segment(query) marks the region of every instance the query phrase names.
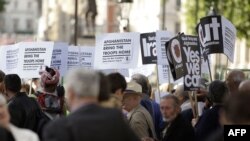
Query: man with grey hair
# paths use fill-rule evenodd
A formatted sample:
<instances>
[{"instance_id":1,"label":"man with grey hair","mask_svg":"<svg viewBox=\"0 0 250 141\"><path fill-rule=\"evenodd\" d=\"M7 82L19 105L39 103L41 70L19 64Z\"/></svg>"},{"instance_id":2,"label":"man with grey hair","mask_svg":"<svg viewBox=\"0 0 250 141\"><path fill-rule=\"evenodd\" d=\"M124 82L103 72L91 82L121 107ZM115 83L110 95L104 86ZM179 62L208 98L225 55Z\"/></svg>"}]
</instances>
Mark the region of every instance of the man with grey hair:
<instances>
[{"instance_id":1,"label":"man with grey hair","mask_svg":"<svg viewBox=\"0 0 250 141\"><path fill-rule=\"evenodd\" d=\"M167 95L162 98L160 104L160 108L164 121L168 123L167 124L164 129L162 135L162 141L177 141L188 140L192 141L195 139L194 130L190 122L188 122L184 119L180 113L181 109L180 108L180 102L178 98L176 96L172 95Z\"/></svg>"},{"instance_id":2,"label":"man with grey hair","mask_svg":"<svg viewBox=\"0 0 250 141\"><path fill-rule=\"evenodd\" d=\"M188 91L184 91L184 86L182 83L180 86L179 84L174 94L179 100L181 105L181 111L184 111L192 108L191 105L189 98L189 96Z\"/></svg>"},{"instance_id":3,"label":"man with grey hair","mask_svg":"<svg viewBox=\"0 0 250 141\"><path fill-rule=\"evenodd\" d=\"M10 135L9 133L8 139L14 138L13 139L16 141L39 141L39 139L37 135L33 132L31 130L19 128L10 123L10 115L8 111L7 101L6 100L2 94L0 94L0 127L4 128L5 129L12 134Z\"/></svg>"},{"instance_id":4,"label":"man with grey hair","mask_svg":"<svg viewBox=\"0 0 250 141\"><path fill-rule=\"evenodd\" d=\"M238 92L238 88L240 84L244 79L245 81L245 74L240 70L233 70L229 72L226 78L226 83L229 90L229 94L237 93Z\"/></svg>"},{"instance_id":5,"label":"man with grey hair","mask_svg":"<svg viewBox=\"0 0 250 141\"><path fill-rule=\"evenodd\" d=\"M70 71L65 80L66 90L66 98L71 114L67 117L56 120L49 124L46 128L44 134L44 140L49 141L80 141L85 140L98 141L102 140L113 141L137 141L139 140L130 128L128 124L126 123L122 114L118 109L112 109L104 108L98 105L99 83L99 76L96 71L78 68Z\"/></svg>"}]
</instances>

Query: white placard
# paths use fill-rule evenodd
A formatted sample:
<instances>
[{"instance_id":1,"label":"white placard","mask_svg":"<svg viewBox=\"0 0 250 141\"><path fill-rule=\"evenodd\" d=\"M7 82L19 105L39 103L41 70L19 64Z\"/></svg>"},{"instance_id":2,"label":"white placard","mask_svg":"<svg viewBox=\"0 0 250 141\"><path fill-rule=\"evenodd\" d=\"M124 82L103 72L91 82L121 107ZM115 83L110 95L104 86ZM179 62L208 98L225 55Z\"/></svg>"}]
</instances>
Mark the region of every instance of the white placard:
<instances>
[{"instance_id":1,"label":"white placard","mask_svg":"<svg viewBox=\"0 0 250 141\"><path fill-rule=\"evenodd\" d=\"M64 76L66 74L67 70L68 54L68 44L66 43L59 42L55 42L53 50L51 63L51 67L55 68L59 70L61 76Z\"/></svg>"},{"instance_id":2,"label":"white placard","mask_svg":"<svg viewBox=\"0 0 250 141\"><path fill-rule=\"evenodd\" d=\"M164 31L157 31L156 34L156 43L157 57L157 61L158 65L168 65L168 62L166 54L165 43L170 40L170 39L174 37L174 34L170 33L172 32Z\"/></svg>"},{"instance_id":3,"label":"white placard","mask_svg":"<svg viewBox=\"0 0 250 141\"><path fill-rule=\"evenodd\" d=\"M82 46L81 48L80 46L79 62L80 64L79 65L84 68L88 69L92 69L94 65L93 66L94 60L94 54L95 48L93 47L88 47Z\"/></svg>"},{"instance_id":4,"label":"white placard","mask_svg":"<svg viewBox=\"0 0 250 141\"><path fill-rule=\"evenodd\" d=\"M138 55L140 44L140 34L138 33L108 33L110 34L106 34L98 35L96 36L96 40L94 68L97 69L124 69L133 68L137 67L138 59Z\"/></svg>"},{"instance_id":5,"label":"white placard","mask_svg":"<svg viewBox=\"0 0 250 141\"><path fill-rule=\"evenodd\" d=\"M158 65L158 72L159 84L169 83L173 83L173 79L169 70L169 66L167 65Z\"/></svg>"},{"instance_id":6,"label":"white placard","mask_svg":"<svg viewBox=\"0 0 250 141\"><path fill-rule=\"evenodd\" d=\"M2 46L0 48L1 59L0 62L1 66L0 64L0 69L6 73L4 74L10 74L19 72L18 71L18 62L20 61L18 54L19 54L19 50L18 45L17 47L14 43L14 45L10 45Z\"/></svg>"},{"instance_id":7,"label":"white placard","mask_svg":"<svg viewBox=\"0 0 250 141\"><path fill-rule=\"evenodd\" d=\"M224 53L228 58L232 63L234 59L234 53L236 37L236 29L234 25L228 20L225 17L221 16L222 28L223 44L223 49Z\"/></svg>"},{"instance_id":8,"label":"white placard","mask_svg":"<svg viewBox=\"0 0 250 141\"><path fill-rule=\"evenodd\" d=\"M40 77L39 73L40 67L45 65L50 67L52 55L54 44L53 42L21 42L17 44L16 44L19 48L19 56L20 62L18 62L19 66L19 70L18 73L21 78L38 78Z\"/></svg>"},{"instance_id":9,"label":"white placard","mask_svg":"<svg viewBox=\"0 0 250 141\"><path fill-rule=\"evenodd\" d=\"M68 70L75 68L80 67L79 59L80 49L79 47L75 46L68 46L68 59L67 66Z\"/></svg>"}]
</instances>

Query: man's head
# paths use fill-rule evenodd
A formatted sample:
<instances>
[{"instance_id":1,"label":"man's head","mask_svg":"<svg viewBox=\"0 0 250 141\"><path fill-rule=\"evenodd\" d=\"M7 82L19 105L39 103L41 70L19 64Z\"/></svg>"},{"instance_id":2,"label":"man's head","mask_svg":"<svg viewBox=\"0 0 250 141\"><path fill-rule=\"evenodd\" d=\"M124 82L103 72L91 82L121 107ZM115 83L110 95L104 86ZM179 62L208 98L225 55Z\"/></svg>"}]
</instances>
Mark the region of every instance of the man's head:
<instances>
[{"instance_id":1,"label":"man's head","mask_svg":"<svg viewBox=\"0 0 250 141\"><path fill-rule=\"evenodd\" d=\"M227 97L228 93L228 89L226 85L223 81L218 80L214 80L214 81L210 83L209 87L208 96L211 101L215 104L222 104L223 101L226 95Z\"/></svg>"},{"instance_id":2,"label":"man's head","mask_svg":"<svg viewBox=\"0 0 250 141\"><path fill-rule=\"evenodd\" d=\"M184 91L184 85L182 84L183 85L178 85L178 86L175 91L174 94L179 100L180 102L180 104L182 104L189 99L188 91Z\"/></svg>"},{"instance_id":3,"label":"man's head","mask_svg":"<svg viewBox=\"0 0 250 141\"><path fill-rule=\"evenodd\" d=\"M242 92L249 93L250 95L250 80L245 80L241 82L238 89L241 93Z\"/></svg>"},{"instance_id":4,"label":"man's head","mask_svg":"<svg viewBox=\"0 0 250 141\"><path fill-rule=\"evenodd\" d=\"M10 124L10 116L8 110L7 102L3 95L0 94L0 125L6 128L8 128L9 122Z\"/></svg>"},{"instance_id":5,"label":"man's head","mask_svg":"<svg viewBox=\"0 0 250 141\"><path fill-rule=\"evenodd\" d=\"M97 103L98 99L100 83L99 79L99 75L95 71L91 70L87 70L79 68L78 69L74 69L70 71L67 75L65 79L66 96L68 104L71 110L74 110L85 104L96 103Z\"/></svg>"},{"instance_id":6,"label":"man's head","mask_svg":"<svg viewBox=\"0 0 250 141\"><path fill-rule=\"evenodd\" d=\"M142 93L142 89L140 85L134 81L132 81L128 83L127 88L124 93L123 100L123 108L127 111L129 112L138 106L139 106L141 99Z\"/></svg>"},{"instance_id":7,"label":"man's head","mask_svg":"<svg viewBox=\"0 0 250 141\"><path fill-rule=\"evenodd\" d=\"M112 94L116 95L121 101L122 99L124 90L126 89L127 85L125 78L119 73L112 73L107 76L109 80L111 88L111 90Z\"/></svg>"},{"instance_id":8,"label":"man's head","mask_svg":"<svg viewBox=\"0 0 250 141\"><path fill-rule=\"evenodd\" d=\"M221 118L222 124L236 124L240 125L241 124L245 124L250 125L250 112L249 105L250 97L249 93L239 92L237 94L233 95L231 95L225 100L222 112L221 114L222 114Z\"/></svg>"},{"instance_id":9,"label":"man's head","mask_svg":"<svg viewBox=\"0 0 250 141\"><path fill-rule=\"evenodd\" d=\"M226 84L229 90L229 93L234 93L238 91L239 84L245 79L245 76L243 72L239 70L233 70L229 72L226 78Z\"/></svg>"},{"instance_id":10,"label":"man's head","mask_svg":"<svg viewBox=\"0 0 250 141\"><path fill-rule=\"evenodd\" d=\"M41 78L41 85L43 88L45 92L53 93L56 89L57 86L59 82L60 76L60 74L58 70L52 68L46 67L46 69L45 70L40 72Z\"/></svg>"},{"instance_id":11,"label":"man's head","mask_svg":"<svg viewBox=\"0 0 250 141\"><path fill-rule=\"evenodd\" d=\"M141 85L142 89L142 93L147 94L150 98L151 94L151 86L147 77L141 74L136 74L132 75L132 80Z\"/></svg>"},{"instance_id":12,"label":"man's head","mask_svg":"<svg viewBox=\"0 0 250 141\"><path fill-rule=\"evenodd\" d=\"M171 122L177 117L181 110L180 105L180 103L177 97L173 95L169 94L171 95L169 95L162 97L160 104L160 108L163 118L163 120L167 122Z\"/></svg>"},{"instance_id":13,"label":"man's head","mask_svg":"<svg viewBox=\"0 0 250 141\"><path fill-rule=\"evenodd\" d=\"M98 73L100 80L100 86L98 100L99 102L106 101L109 99L110 95L110 84L107 76L100 72L98 72Z\"/></svg>"},{"instance_id":14,"label":"man's head","mask_svg":"<svg viewBox=\"0 0 250 141\"><path fill-rule=\"evenodd\" d=\"M9 74L5 76L4 79L5 93L8 99L15 95L19 92L20 92L21 88L21 81L20 77L16 74Z\"/></svg>"}]
</instances>

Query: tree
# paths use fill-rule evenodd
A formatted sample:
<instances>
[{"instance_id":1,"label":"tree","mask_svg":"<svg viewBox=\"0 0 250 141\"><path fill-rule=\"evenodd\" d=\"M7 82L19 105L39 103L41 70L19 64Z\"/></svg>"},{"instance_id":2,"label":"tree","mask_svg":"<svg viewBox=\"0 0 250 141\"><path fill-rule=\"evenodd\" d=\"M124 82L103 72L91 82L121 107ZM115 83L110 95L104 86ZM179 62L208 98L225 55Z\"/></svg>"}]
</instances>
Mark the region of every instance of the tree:
<instances>
[{"instance_id":1,"label":"tree","mask_svg":"<svg viewBox=\"0 0 250 141\"><path fill-rule=\"evenodd\" d=\"M250 38L250 15L249 17L250 9L250 0L188 0L188 1L185 6L187 10L186 12L187 22L188 32L189 34L193 33L192 34L196 33L195 28L200 18L206 16L211 6L214 6L215 9L219 15L222 15L232 22L235 26L237 30L237 37L242 38L246 38L247 40L249 36Z\"/></svg>"},{"instance_id":2,"label":"tree","mask_svg":"<svg viewBox=\"0 0 250 141\"><path fill-rule=\"evenodd\" d=\"M4 0L0 0L0 12L4 11L4 6L7 2Z\"/></svg>"}]
</instances>

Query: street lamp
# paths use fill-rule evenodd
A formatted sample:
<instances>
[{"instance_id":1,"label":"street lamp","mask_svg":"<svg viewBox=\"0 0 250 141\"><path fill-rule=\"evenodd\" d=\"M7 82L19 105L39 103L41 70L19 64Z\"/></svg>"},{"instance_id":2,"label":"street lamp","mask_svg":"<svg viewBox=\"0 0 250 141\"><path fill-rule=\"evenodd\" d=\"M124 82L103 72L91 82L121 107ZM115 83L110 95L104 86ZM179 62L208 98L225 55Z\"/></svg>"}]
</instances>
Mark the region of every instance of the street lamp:
<instances>
[{"instance_id":1,"label":"street lamp","mask_svg":"<svg viewBox=\"0 0 250 141\"><path fill-rule=\"evenodd\" d=\"M120 14L121 16L120 23L125 22L122 24L124 24L122 28L123 28L123 30L127 32L130 31L129 23L129 19L131 8L131 6L133 2L133 0L118 0L118 1L120 5L121 10L121 14Z\"/></svg>"}]
</instances>

